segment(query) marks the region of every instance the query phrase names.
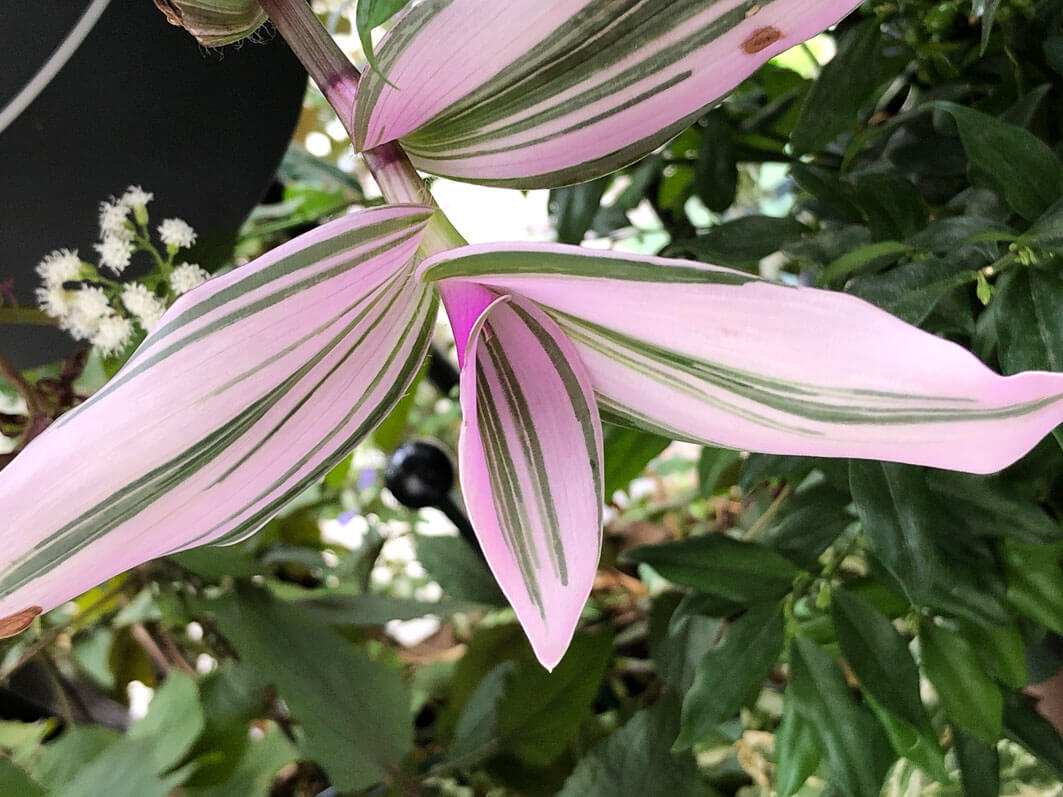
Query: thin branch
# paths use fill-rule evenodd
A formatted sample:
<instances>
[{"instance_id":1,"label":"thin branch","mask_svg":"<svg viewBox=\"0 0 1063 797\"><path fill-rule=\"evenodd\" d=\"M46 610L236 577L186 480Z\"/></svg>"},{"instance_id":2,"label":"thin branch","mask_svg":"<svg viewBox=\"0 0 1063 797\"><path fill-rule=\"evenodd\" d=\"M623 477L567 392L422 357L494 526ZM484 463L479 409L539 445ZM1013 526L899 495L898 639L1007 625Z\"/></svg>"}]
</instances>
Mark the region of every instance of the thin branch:
<instances>
[{"instance_id":1,"label":"thin branch","mask_svg":"<svg viewBox=\"0 0 1063 797\"><path fill-rule=\"evenodd\" d=\"M31 421L34 417L47 414L36 391L25 379L16 367L0 353L0 376L7 380L25 400Z\"/></svg>"}]
</instances>

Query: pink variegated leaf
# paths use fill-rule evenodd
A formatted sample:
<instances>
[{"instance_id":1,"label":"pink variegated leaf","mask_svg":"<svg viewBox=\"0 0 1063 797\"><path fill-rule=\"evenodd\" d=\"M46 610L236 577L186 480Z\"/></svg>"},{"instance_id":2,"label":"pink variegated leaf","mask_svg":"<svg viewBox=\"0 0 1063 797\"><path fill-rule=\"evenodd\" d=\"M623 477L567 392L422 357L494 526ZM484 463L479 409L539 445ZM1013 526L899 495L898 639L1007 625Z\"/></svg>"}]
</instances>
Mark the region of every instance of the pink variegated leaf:
<instances>
[{"instance_id":1,"label":"pink variegated leaf","mask_svg":"<svg viewBox=\"0 0 1063 797\"><path fill-rule=\"evenodd\" d=\"M1063 419L1063 373L1030 372L1004 377L993 372L962 347L917 329L854 296L816 289L787 287L732 270L683 261L596 252L557 244L464 247L432 257L421 265L425 280L471 279L493 291L526 297L545 310L572 341L589 372L604 417L678 438L767 453L887 460L981 473L993 472L1017 460Z\"/></svg>"},{"instance_id":2,"label":"pink variegated leaf","mask_svg":"<svg viewBox=\"0 0 1063 797\"><path fill-rule=\"evenodd\" d=\"M542 665L552 670L566 650L592 585L600 551L602 522L601 427L588 376L572 344L546 314L524 299L497 295L474 284L452 282L443 286L442 294L463 353L460 390L463 419L459 443L460 478L469 516L490 568L515 611Z\"/></svg>"},{"instance_id":3,"label":"pink variegated leaf","mask_svg":"<svg viewBox=\"0 0 1063 797\"><path fill-rule=\"evenodd\" d=\"M428 172L462 180L524 188L555 186L593 179L639 159L678 133L771 57L821 32L861 4L858 0L482 0L426 0L402 18L378 52L379 70L368 70L360 84L354 121L356 148L365 150L399 138L416 166Z\"/></svg>"},{"instance_id":4,"label":"pink variegated leaf","mask_svg":"<svg viewBox=\"0 0 1063 797\"><path fill-rule=\"evenodd\" d=\"M25 617L60 604L115 574L152 558L204 543L233 541L253 532L352 450L404 393L424 357L434 320L435 293L413 277L413 258L431 211L420 207L392 206L347 216L297 238L248 265L211 280L179 298L121 371L96 395L55 422L0 472L0 617ZM19 623L0 623L0 631L17 631Z\"/></svg>"}]
</instances>

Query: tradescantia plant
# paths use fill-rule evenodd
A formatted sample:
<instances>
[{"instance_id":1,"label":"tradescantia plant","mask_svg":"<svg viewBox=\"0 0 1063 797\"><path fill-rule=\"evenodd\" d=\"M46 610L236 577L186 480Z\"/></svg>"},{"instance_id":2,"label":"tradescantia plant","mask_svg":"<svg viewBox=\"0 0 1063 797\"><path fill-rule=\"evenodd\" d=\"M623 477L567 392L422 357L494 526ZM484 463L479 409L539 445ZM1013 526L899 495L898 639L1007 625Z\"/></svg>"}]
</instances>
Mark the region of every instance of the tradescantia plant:
<instances>
[{"instance_id":1,"label":"tradescantia plant","mask_svg":"<svg viewBox=\"0 0 1063 797\"><path fill-rule=\"evenodd\" d=\"M701 443L770 453L878 459L988 474L1017 460L1063 419L1063 374L1031 371L1002 378L957 345L924 332L850 295L773 283L738 271L677 260L593 252L570 246L501 244L468 247L435 207L412 165L447 176L509 186L560 185L604 175L652 151L770 57L835 23L859 2L723 2L604 0L493 3L486 0L426 0L401 20L379 50L379 67L361 80L301 0L267 0L261 4L302 59L364 153L390 204L334 221L180 297L109 385L35 439L0 475L6 529L0 588L0 631L8 634L103 579L151 558L205 543L231 542L252 533L353 449L399 400L422 364L440 296L457 340L461 372L460 476L469 514L489 564L546 668L557 664L569 643L598 565L603 499L601 418ZM71 452L87 452L105 468L83 467L43 497L35 487ZM459 31L464 45L457 53L433 45Z\"/></svg>"}]
</instances>

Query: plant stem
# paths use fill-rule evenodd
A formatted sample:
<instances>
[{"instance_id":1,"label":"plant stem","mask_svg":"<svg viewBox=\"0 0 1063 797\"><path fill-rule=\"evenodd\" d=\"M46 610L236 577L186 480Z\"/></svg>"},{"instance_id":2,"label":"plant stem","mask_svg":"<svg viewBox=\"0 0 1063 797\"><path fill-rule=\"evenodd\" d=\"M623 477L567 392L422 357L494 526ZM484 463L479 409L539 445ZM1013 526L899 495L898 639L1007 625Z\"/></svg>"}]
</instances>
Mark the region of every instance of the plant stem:
<instances>
[{"instance_id":1,"label":"plant stem","mask_svg":"<svg viewBox=\"0 0 1063 797\"><path fill-rule=\"evenodd\" d=\"M334 110L353 141L355 99L361 74L338 46L333 38L304 0L260 0L260 5L266 11L278 32L288 43ZM367 165L388 203L397 204L415 204L430 207L436 211L423 236L420 251L424 256L467 243L442 212L406 154L397 142L389 142L362 153Z\"/></svg>"},{"instance_id":2,"label":"plant stem","mask_svg":"<svg viewBox=\"0 0 1063 797\"><path fill-rule=\"evenodd\" d=\"M57 321L39 309L33 307L7 306L0 308L0 323L30 325L55 326Z\"/></svg>"},{"instance_id":3,"label":"plant stem","mask_svg":"<svg viewBox=\"0 0 1063 797\"><path fill-rule=\"evenodd\" d=\"M35 417L45 414L45 410L36 391L25 379L16 367L0 353L0 375L10 383L26 402L28 414L31 420Z\"/></svg>"}]
</instances>

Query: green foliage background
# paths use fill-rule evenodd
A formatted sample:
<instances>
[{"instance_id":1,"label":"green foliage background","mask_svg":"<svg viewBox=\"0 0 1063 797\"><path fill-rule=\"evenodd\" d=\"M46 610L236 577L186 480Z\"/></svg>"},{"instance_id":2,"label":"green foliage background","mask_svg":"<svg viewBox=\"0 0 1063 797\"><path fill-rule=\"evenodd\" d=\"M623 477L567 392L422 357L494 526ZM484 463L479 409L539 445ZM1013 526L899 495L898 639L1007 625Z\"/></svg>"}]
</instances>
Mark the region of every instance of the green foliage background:
<instances>
[{"instance_id":1,"label":"green foliage background","mask_svg":"<svg viewBox=\"0 0 1063 797\"><path fill-rule=\"evenodd\" d=\"M497 795L934 794L1063 793L1063 741L1022 692L1063 667L1063 438L1050 438L1002 474L980 477L893 464L754 455L682 445L616 426L606 429L606 472L612 506L600 577L571 650L552 675L540 669L490 576L470 547L437 514L406 511L382 487L383 456L408 438L430 436L453 450L459 421L455 402L423 378L373 441L256 536L238 546L189 552L136 569L42 618L36 628L0 647L5 690L31 704L0 723L0 795ZM1063 1L1009 0L870 3L828 36L773 61L661 152L615 176L551 193L558 240L577 243L589 235L856 294L933 333L955 340L1001 372L1063 368ZM242 233L236 255L252 255L349 204L367 204L360 179L294 146L282 169L283 198L258 210ZM397 643L389 622L438 616L440 629L416 646ZM131 681L157 689L146 715L124 728ZM322 534L321 521L339 519L358 531L347 547ZM397 541L417 554L414 565L386 554ZM827 37L837 54L820 66Z\"/></svg>"}]
</instances>

